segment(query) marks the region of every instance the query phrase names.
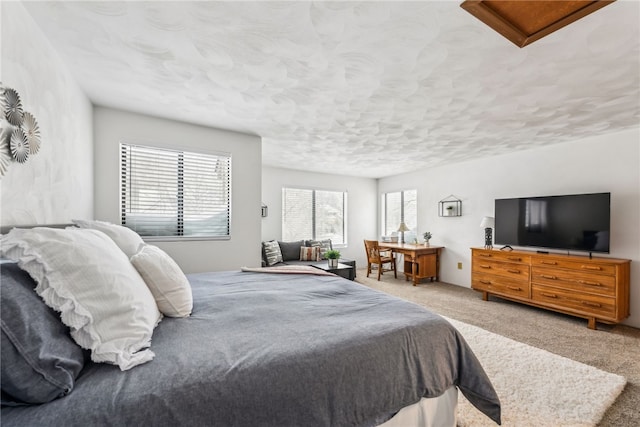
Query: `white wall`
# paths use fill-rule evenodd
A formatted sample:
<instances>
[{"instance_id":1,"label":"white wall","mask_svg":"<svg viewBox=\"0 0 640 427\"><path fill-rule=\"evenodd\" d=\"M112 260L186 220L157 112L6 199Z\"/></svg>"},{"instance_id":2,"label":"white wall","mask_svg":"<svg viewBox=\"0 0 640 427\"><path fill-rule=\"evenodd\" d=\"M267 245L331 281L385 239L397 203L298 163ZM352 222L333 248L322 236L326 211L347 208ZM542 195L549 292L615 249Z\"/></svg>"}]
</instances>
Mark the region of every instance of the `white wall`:
<instances>
[{"instance_id":1,"label":"white wall","mask_svg":"<svg viewBox=\"0 0 640 427\"><path fill-rule=\"evenodd\" d=\"M213 271L236 270L243 266L260 266L261 253L260 249L261 141L260 137L179 122L101 107L94 107L95 146L95 218L120 224L119 183L119 143L123 141L169 148L209 152L227 152L232 154L232 211L230 240L214 241L152 242L171 255L186 273Z\"/></svg>"},{"instance_id":2,"label":"white wall","mask_svg":"<svg viewBox=\"0 0 640 427\"><path fill-rule=\"evenodd\" d=\"M68 223L72 217L91 217L93 213L93 183L92 106L46 38L20 2L0 2L1 26L1 80L3 85L16 89L21 98L24 110L33 114L38 122L42 140L40 151L23 164L12 162L5 176L0 178L1 192L0 221L1 225Z\"/></svg>"},{"instance_id":3,"label":"white wall","mask_svg":"<svg viewBox=\"0 0 640 427\"><path fill-rule=\"evenodd\" d=\"M446 247L442 255L441 280L470 288L470 247L484 246L484 230L479 227L482 216L493 216L494 199L499 198L599 192L611 192L611 257L631 259L631 315L624 323L640 328L640 128L609 135L482 159L380 179L378 193L410 188L409 183L418 183L418 235L428 230L433 234L432 244L440 244ZM462 217L438 217L438 201L451 194L462 200ZM457 262L462 262L463 269L457 270Z\"/></svg>"},{"instance_id":4,"label":"white wall","mask_svg":"<svg viewBox=\"0 0 640 427\"><path fill-rule=\"evenodd\" d=\"M356 261L357 268L366 266L366 260L363 240L376 238L377 180L373 179L307 172L287 169L268 167L263 167L262 176L262 201L268 205L269 217L262 219L262 240L282 240L282 187L296 187L347 192L347 246L338 248L342 257Z\"/></svg>"}]
</instances>

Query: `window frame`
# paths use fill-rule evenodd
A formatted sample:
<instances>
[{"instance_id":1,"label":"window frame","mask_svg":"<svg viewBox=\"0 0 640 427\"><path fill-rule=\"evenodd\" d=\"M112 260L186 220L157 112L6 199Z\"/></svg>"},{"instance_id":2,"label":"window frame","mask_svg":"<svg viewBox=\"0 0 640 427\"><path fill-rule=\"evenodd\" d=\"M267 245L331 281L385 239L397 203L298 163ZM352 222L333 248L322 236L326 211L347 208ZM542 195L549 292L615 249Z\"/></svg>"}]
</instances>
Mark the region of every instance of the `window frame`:
<instances>
[{"instance_id":1,"label":"window frame","mask_svg":"<svg viewBox=\"0 0 640 427\"><path fill-rule=\"evenodd\" d=\"M317 218L315 208L316 192L323 192L340 193L342 196L342 233L343 243L335 243L332 239L332 246L335 248L344 248L348 246L348 228L347 224L348 212L348 192L344 190L339 190L313 187L293 186L283 186L281 191L282 197L282 205L283 211L281 221L281 238L284 239L285 219L284 211L285 195L285 191L289 189L293 190L312 191L312 211L311 216L312 232L312 236L301 237L304 240L317 240Z\"/></svg>"},{"instance_id":2,"label":"window frame","mask_svg":"<svg viewBox=\"0 0 640 427\"><path fill-rule=\"evenodd\" d=\"M202 155L223 158L226 160L226 174L228 178L227 203L227 235L140 235L144 241L158 242L165 241L226 241L231 239L232 233L232 210L233 205L232 200L233 188L232 169L233 161L231 152L216 151L189 147L179 148L153 144L148 142L139 142L128 140L124 140L119 143L118 151L119 161L119 210L120 224L137 232L135 229L128 227L125 220L126 210L126 203L125 190L126 182L123 153L123 147L138 147L150 150L156 150L159 152L169 152L178 153L179 157L183 157L186 152L189 155ZM176 165L176 176L178 184L178 188L175 197L180 198L181 193L184 197L184 175L177 171L184 169L184 162L181 166L178 162ZM176 206L176 229L184 231L184 204L178 202ZM178 224L182 217L182 227Z\"/></svg>"},{"instance_id":3,"label":"window frame","mask_svg":"<svg viewBox=\"0 0 640 427\"><path fill-rule=\"evenodd\" d=\"M415 192L416 213L415 222L415 227L411 228L409 231L404 234L412 232L417 233L418 225L417 210L418 194L417 189L403 189L405 190L388 191L381 194L381 220L380 224L382 236L390 236L394 232L398 233L397 228L391 230L387 230L387 221L388 203L387 198L389 194L400 193L400 221L406 224L405 211L405 192Z\"/></svg>"}]
</instances>

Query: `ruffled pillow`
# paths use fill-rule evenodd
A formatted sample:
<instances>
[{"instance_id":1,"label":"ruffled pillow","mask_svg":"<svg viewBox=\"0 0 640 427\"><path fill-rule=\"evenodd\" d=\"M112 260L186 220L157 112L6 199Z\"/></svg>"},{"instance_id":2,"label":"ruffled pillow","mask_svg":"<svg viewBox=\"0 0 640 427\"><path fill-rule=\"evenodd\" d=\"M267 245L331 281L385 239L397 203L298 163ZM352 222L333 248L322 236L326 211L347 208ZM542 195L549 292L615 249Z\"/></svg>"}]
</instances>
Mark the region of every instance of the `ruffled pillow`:
<instances>
[{"instance_id":1,"label":"ruffled pillow","mask_svg":"<svg viewBox=\"0 0 640 427\"><path fill-rule=\"evenodd\" d=\"M125 370L152 360L154 354L149 348L153 331L162 317L151 292L127 257L106 234L96 230L72 228L65 229L35 228L31 229L13 229L1 239L1 251L3 256L17 261L20 268L28 272L38 284L35 290L51 308L60 312L62 322L71 329L71 336L81 347L91 350L91 359L96 362L104 362L114 364Z\"/></svg>"}]
</instances>

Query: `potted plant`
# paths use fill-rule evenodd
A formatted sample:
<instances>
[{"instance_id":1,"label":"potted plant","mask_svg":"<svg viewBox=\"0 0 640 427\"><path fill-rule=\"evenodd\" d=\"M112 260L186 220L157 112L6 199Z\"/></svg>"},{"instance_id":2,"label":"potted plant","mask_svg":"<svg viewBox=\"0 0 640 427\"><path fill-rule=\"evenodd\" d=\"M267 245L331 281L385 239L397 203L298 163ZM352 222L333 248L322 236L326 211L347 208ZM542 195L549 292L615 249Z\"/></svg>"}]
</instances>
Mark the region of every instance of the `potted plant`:
<instances>
[{"instance_id":1,"label":"potted plant","mask_svg":"<svg viewBox=\"0 0 640 427\"><path fill-rule=\"evenodd\" d=\"M325 252L325 257L327 258L329 265L330 268L337 268L339 259L341 254L338 250L333 249Z\"/></svg>"},{"instance_id":2,"label":"potted plant","mask_svg":"<svg viewBox=\"0 0 640 427\"><path fill-rule=\"evenodd\" d=\"M423 233L423 237L425 241L425 243L424 241L425 246L429 246L429 241L432 237L432 236L431 232L427 231Z\"/></svg>"}]
</instances>

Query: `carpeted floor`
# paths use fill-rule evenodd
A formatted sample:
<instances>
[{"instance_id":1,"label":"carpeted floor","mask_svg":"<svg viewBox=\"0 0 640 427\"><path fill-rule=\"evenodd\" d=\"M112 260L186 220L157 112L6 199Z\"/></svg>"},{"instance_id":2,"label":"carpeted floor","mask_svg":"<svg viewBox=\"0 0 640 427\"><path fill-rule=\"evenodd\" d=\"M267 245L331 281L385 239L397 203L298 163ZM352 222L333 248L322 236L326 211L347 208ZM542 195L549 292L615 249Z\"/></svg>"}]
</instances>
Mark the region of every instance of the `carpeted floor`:
<instances>
[{"instance_id":1,"label":"carpeted floor","mask_svg":"<svg viewBox=\"0 0 640 427\"><path fill-rule=\"evenodd\" d=\"M467 288L439 282L425 282L416 287L402 278L394 279L392 273L385 273L379 283L373 274L367 280L366 270L358 269L356 281L365 285L414 302L442 315L473 325L526 344L593 366L602 370L624 376L627 380L627 385L616 401L606 412L598 426L625 427L640 426L640 329L620 325L616 326L598 324L598 330L588 330L586 320L507 301L492 296L489 301L482 301L480 293Z\"/></svg>"}]
</instances>

